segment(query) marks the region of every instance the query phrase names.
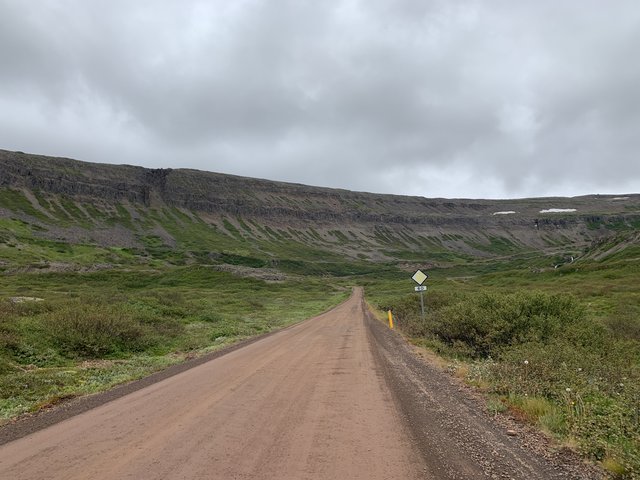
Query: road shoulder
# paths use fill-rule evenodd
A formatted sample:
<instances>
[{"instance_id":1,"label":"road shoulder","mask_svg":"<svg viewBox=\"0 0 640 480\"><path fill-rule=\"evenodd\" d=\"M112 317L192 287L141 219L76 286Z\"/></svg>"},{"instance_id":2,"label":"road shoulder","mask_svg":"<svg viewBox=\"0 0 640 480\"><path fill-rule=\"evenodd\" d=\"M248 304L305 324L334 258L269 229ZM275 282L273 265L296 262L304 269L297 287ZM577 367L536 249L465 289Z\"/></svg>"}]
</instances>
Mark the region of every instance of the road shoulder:
<instances>
[{"instance_id":1,"label":"road shoulder","mask_svg":"<svg viewBox=\"0 0 640 480\"><path fill-rule=\"evenodd\" d=\"M585 463L574 451L554 448L542 434L531 427L517 423L505 416L497 418L489 414L481 397L459 380L446 373L434 360L417 354L415 349L396 331L391 330L373 314L366 304L362 307L367 311L367 325L376 358L397 404L414 437L415 441L430 469L442 479L470 478L551 479L599 479L604 476L597 467ZM516 436L508 435L506 430L515 430Z\"/></svg>"}]
</instances>

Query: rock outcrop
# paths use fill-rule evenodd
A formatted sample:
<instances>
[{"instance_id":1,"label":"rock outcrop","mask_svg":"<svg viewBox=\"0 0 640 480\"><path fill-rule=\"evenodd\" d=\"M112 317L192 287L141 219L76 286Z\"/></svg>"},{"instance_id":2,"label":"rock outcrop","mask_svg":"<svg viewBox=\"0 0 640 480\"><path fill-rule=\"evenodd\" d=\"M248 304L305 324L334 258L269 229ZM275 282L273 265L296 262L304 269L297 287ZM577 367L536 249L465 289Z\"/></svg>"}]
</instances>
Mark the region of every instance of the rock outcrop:
<instances>
[{"instance_id":1,"label":"rock outcrop","mask_svg":"<svg viewBox=\"0 0 640 480\"><path fill-rule=\"evenodd\" d=\"M384 235L390 235L388 244L392 244L395 237L408 241L415 236L435 238L449 248L461 250L461 240L470 254L477 253L477 245L486 245L498 239L517 245L538 248L569 240L577 245L588 243L623 227L633 229L640 225L640 195L626 195L622 197L595 195L571 198L543 198L508 200L434 199L395 195L386 195L316 187L185 169L148 169L136 166L99 164L0 150L0 187L37 193L63 196L80 203L127 204L141 208L172 207L215 217L224 217L233 222L240 218L255 220L258 224L305 228L311 226L323 230L358 231L372 238L387 228L387 232L377 239L384 244ZM562 213L542 213L551 209L563 209Z\"/></svg>"}]
</instances>

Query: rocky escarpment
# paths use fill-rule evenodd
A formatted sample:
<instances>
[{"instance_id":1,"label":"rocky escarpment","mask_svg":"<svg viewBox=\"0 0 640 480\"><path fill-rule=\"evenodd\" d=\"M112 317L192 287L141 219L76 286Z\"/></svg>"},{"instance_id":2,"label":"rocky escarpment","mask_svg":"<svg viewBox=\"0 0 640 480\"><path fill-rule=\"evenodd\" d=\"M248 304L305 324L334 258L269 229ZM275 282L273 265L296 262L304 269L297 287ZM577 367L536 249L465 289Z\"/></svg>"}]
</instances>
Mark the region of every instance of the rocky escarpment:
<instances>
[{"instance_id":1,"label":"rocky escarpment","mask_svg":"<svg viewBox=\"0 0 640 480\"><path fill-rule=\"evenodd\" d=\"M149 204L151 182L145 181L148 172L142 167L101 165L83 163L68 159L29 155L18 152L0 151L0 186L17 187L22 187L51 193L85 197L95 197L110 201L120 201L125 200Z\"/></svg>"},{"instance_id":2,"label":"rocky escarpment","mask_svg":"<svg viewBox=\"0 0 640 480\"><path fill-rule=\"evenodd\" d=\"M446 249L473 254L510 251L517 247L540 248L569 243L583 245L620 230L640 228L640 195L595 195L571 198L542 198L507 200L435 199L395 195L386 195L316 187L185 169L148 169L136 166L97 164L0 150L0 188L22 191L32 196L57 196L77 205L77 209L85 211L83 204L105 205L109 208L127 208L135 217L137 209L175 208L207 217L219 232L233 234L236 229L246 235L260 237L259 231L246 228L245 219L258 225L306 231L300 241L309 241L314 235L309 228L318 230L320 239L342 243L369 243L371 248L392 249L399 243L411 248L416 238L428 239ZM172 246L172 241L160 225L155 230ZM58 199L44 208L54 208Z\"/></svg>"},{"instance_id":3,"label":"rocky escarpment","mask_svg":"<svg viewBox=\"0 0 640 480\"><path fill-rule=\"evenodd\" d=\"M412 224L446 225L467 219L467 225L499 225L519 223L532 224L531 219L537 220L538 226L559 226L604 219L613 215L623 218L640 213L640 195L632 195L620 200L613 196L590 196L571 198L548 198L509 200L453 200L376 194L316 187L184 169L150 169L126 165L95 164L68 159L25 154L0 150L0 186L34 189L81 198L97 198L108 201L127 201L148 206L156 199L172 206L210 213L322 221L381 222ZM553 208L576 209L571 213L544 215L539 211ZM499 214L510 211L514 214Z\"/></svg>"}]
</instances>

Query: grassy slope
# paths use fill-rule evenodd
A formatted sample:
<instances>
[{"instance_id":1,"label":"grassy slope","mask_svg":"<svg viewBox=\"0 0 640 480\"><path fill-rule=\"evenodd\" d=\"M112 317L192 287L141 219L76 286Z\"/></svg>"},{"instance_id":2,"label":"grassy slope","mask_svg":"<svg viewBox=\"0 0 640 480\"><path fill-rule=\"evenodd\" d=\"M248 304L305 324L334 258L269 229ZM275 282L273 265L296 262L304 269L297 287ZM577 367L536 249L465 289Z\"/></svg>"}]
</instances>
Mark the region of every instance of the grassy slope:
<instances>
[{"instance_id":1,"label":"grassy slope","mask_svg":"<svg viewBox=\"0 0 640 480\"><path fill-rule=\"evenodd\" d=\"M57 195L47 195L36 192L35 205L19 190L0 189L0 205L14 213L0 218L0 269L14 269L18 267L46 268L52 262L71 263L78 265L112 264L125 265L146 264L154 260L174 265L226 263L251 267L274 267L283 272L340 275L367 273L385 268L366 261L367 244L376 240L363 235L347 237L348 233L337 230L329 232L318 232L311 226L304 229L279 228L240 218L219 217L211 218L165 206L146 208L137 205L119 204L82 203ZM360 257L353 255L353 251L364 252Z\"/></svg>"}]
</instances>

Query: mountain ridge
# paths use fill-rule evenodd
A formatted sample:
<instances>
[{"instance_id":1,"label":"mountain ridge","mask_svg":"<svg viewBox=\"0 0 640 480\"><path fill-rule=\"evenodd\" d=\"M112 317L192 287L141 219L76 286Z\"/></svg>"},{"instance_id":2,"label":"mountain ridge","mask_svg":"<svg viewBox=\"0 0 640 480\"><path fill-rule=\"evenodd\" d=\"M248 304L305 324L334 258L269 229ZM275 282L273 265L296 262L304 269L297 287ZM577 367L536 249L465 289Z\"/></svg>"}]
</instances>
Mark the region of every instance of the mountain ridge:
<instances>
[{"instance_id":1,"label":"mountain ridge","mask_svg":"<svg viewBox=\"0 0 640 480\"><path fill-rule=\"evenodd\" d=\"M119 244L148 251L152 244L202 258L206 251L274 260L303 260L329 253L363 261L384 262L415 261L434 256L444 262L534 251L555 252L562 250L574 253L588 245L622 230L632 231L640 227L640 194L493 200L431 198L362 192L310 186L189 169L151 169L139 166L104 164L0 150L0 188L4 196L0 202L0 218L17 218L29 224L36 237L74 244L87 243L113 247ZM189 239L185 231L191 229L198 240ZM557 213L543 211L561 209Z\"/></svg>"}]
</instances>

